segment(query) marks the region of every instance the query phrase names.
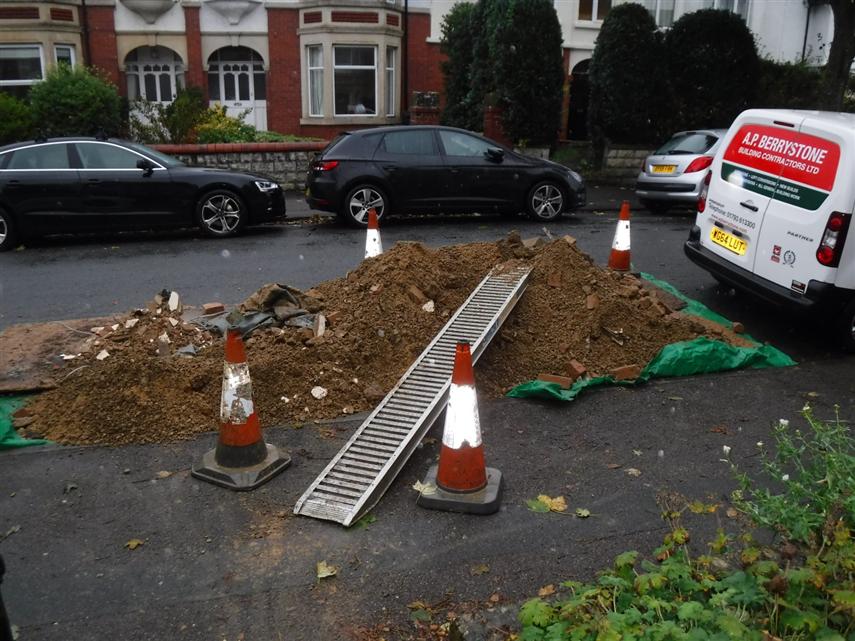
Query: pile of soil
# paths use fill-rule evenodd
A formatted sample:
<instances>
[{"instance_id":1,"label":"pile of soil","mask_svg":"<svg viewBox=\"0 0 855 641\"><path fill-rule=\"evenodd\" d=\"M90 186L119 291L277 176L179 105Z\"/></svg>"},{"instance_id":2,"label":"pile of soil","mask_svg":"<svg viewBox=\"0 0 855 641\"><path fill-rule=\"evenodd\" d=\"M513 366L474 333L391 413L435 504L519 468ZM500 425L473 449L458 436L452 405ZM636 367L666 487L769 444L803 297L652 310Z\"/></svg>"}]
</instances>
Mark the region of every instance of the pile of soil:
<instances>
[{"instance_id":1,"label":"pile of soil","mask_svg":"<svg viewBox=\"0 0 855 641\"><path fill-rule=\"evenodd\" d=\"M378 258L367 260L345 277L320 284L306 293L319 303L328 327L321 336L298 326L257 329L246 341L255 401L263 426L303 423L373 409L494 265L510 261L530 263L533 267L527 291L475 369L480 392L492 397L542 373L563 374L571 358L582 362L593 376L630 363L642 366L666 344L705 335L745 345L742 338L718 326L705 326L674 311L633 276L612 273L597 266L567 238L550 242L524 243L515 234L504 240L431 249L417 243L399 243ZM30 429L60 443L111 444L158 442L180 439L217 428L224 341L181 320L178 311L168 312L162 300L117 321L117 327L93 340L88 353L65 367L77 369L55 389L40 395L30 406L35 419ZM183 358L175 350L192 343L197 355ZM103 348L111 354L100 361L96 357ZM315 387L324 388L325 394L311 394Z\"/></svg>"}]
</instances>

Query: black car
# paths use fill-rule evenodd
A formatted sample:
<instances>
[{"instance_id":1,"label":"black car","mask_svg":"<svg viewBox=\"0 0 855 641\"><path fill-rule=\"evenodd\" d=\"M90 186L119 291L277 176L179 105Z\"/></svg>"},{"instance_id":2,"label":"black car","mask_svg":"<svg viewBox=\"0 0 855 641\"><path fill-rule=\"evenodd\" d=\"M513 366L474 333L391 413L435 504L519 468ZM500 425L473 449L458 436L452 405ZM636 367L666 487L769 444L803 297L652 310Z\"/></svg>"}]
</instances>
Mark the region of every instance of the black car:
<instances>
[{"instance_id":1,"label":"black car","mask_svg":"<svg viewBox=\"0 0 855 641\"><path fill-rule=\"evenodd\" d=\"M285 215L285 200L281 187L267 177L234 171L188 167L174 158L138 144L112 139L80 138L57 138L13 144L0 148L0 251L12 248L23 237L40 234L122 229L147 229L164 226L199 226L205 234L216 237L232 236L246 226L266 222Z\"/></svg>"},{"instance_id":2,"label":"black car","mask_svg":"<svg viewBox=\"0 0 855 641\"><path fill-rule=\"evenodd\" d=\"M584 204L586 198L585 183L580 175L560 164L515 153L493 141L461 129L433 126L393 126L345 133L334 139L311 164L307 178L307 202L313 208L337 213L347 222L356 226L366 226L368 210L375 209L379 218L391 213L526 212L537 220L549 221Z\"/></svg>"}]
</instances>

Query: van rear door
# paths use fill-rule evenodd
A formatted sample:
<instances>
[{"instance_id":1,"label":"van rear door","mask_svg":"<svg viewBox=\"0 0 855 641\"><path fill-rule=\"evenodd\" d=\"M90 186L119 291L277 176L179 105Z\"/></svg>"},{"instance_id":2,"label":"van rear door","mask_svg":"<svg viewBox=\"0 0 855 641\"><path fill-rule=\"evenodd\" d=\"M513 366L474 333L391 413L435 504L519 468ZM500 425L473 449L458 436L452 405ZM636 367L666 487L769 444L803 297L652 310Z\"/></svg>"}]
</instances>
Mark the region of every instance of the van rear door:
<instances>
[{"instance_id":1,"label":"van rear door","mask_svg":"<svg viewBox=\"0 0 855 641\"><path fill-rule=\"evenodd\" d=\"M851 212L853 195L846 179L836 177L841 168L850 166L852 153L850 146L843 141L851 138L851 124L844 125L828 115L807 115L798 127L780 133L778 139L767 151L772 160L783 167L775 193L763 220L757 244L754 272L760 276L800 294L804 294L811 280L834 283L836 269L822 265L815 257L830 215L834 211ZM833 188L838 180L838 188Z\"/></svg>"},{"instance_id":2,"label":"van rear door","mask_svg":"<svg viewBox=\"0 0 855 641\"><path fill-rule=\"evenodd\" d=\"M780 114L763 110L750 110L745 112L733 123L712 165L712 173L704 212L699 212L696 221L701 230L700 242L703 247L747 271L753 271L759 246L759 234L768 208L777 189L779 178L783 170L781 165L769 161L766 147L779 137L782 131L794 132L779 124ZM804 118L800 116L797 124Z\"/></svg>"}]
</instances>

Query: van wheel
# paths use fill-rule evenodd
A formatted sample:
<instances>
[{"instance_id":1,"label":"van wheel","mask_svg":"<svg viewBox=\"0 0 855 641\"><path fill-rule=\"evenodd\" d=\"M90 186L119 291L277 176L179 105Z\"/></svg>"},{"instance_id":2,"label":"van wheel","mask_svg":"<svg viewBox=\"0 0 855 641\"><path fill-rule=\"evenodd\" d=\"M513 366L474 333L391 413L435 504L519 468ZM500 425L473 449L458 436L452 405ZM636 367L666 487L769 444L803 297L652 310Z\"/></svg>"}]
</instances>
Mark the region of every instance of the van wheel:
<instances>
[{"instance_id":1,"label":"van wheel","mask_svg":"<svg viewBox=\"0 0 855 641\"><path fill-rule=\"evenodd\" d=\"M837 322L837 334L839 346L846 352L851 353L855 353L855 297L844 308Z\"/></svg>"},{"instance_id":2,"label":"van wheel","mask_svg":"<svg viewBox=\"0 0 855 641\"><path fill-rule=\"evenodd\" d=\"M8 251L14 248L18 242L18 237L16 231L14 222L10 214L6 211L0 208L0 252L4 251Z\"/></svg>"}]
</instances>

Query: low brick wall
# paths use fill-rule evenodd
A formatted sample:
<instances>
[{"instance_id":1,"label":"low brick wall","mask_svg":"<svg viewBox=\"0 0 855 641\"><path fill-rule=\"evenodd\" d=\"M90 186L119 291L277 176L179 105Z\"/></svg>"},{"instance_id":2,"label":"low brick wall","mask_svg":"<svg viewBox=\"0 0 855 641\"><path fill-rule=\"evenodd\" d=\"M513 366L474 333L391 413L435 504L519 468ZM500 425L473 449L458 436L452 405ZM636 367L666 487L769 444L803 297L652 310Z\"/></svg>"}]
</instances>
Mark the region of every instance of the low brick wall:
<instances>
[{"instance_id":1,"label":"low brick wall","mask_svg":"<svg viewBox=\"0 0 855 641\"><path fill-rule=\"evenodd\" d=\"M175 157L188 165L239 170L260 173L271 177L281 184L284 189L301 191L305 189L306 172L311 159L326 146L327 142L276 143L231 143L200 145L194 144L172 145L174 144L153 145L154 148Z\"/></svg>"}]
</instances>

